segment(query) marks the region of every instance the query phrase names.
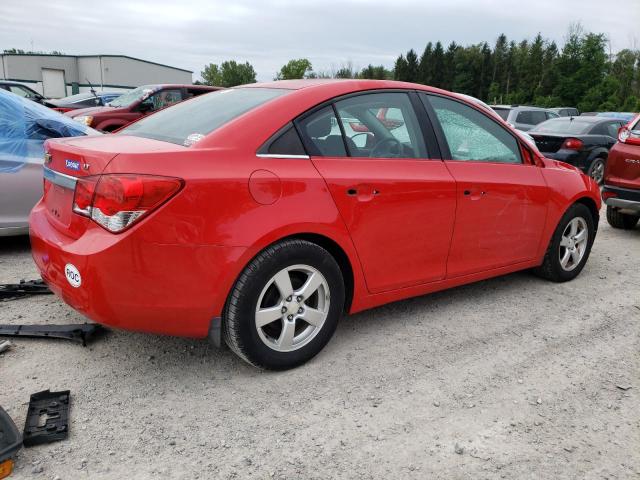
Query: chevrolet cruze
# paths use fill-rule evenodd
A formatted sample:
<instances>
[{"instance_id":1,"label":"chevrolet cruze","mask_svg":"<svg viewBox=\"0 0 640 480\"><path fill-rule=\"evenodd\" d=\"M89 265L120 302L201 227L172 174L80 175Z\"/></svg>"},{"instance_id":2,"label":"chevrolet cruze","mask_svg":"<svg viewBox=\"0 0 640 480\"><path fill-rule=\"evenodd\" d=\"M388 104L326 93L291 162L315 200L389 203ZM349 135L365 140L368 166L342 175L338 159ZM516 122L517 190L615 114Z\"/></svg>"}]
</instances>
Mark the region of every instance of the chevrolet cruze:
<instances>
[{"instance_id":1,"label":"chevrolet cruze","mask_svg":"<svg viewBox=\"0 0 640 480\"><path fill-rule=\"evenodd\" d=\"M65 302L97 322L123 329L192 337L210 337L216 344L223 342L252 365L273 369L289 369L314 357L330 339L343 312L351 313L398 300L529 268L556 283L576 278L586 263L597 230L600 194L594 181L570 165L546 158L500 119L461 96L425 86L391 81L347 80L301 81L247 85L203 95L147 117L111 136L49 141L45 158L44 195L30 216L33 257L44 279Z\"/></svg>"}]
</instances>

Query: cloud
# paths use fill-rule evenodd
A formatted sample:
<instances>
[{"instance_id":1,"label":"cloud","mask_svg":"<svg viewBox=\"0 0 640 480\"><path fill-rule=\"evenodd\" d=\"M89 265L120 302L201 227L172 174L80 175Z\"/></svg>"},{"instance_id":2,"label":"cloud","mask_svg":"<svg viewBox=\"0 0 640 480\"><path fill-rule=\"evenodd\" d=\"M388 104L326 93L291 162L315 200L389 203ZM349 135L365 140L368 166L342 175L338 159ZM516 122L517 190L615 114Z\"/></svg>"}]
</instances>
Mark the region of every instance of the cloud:
<instances>
[{"instance_id":1,"label":"cloud","mask_svg":"<svg viewBox=\"0 0 640 480\"><path fill-rule=\"evenodd\" d=\"M562 43L570 23L580 21L586 30L608 34L613 51L638 45L640 8L629 6L636 0L608 0L605 11L601 0L537 0L531 3L512 0L394 0L344 0L302 1L280 0L248 1L195 0L179 2L172 0L112 0L108 2L69 0L32 0L28 2L0 2L0 16L3 20L0 43L5 48L59 50L71 54L124 54L192 70L196 79L204 65L231 59L252 62L260 80L271 80L284 63L292 58L308 57L316 70L330 70L350 61L358 68L371 63L392 66L396 56L414 47L419 53L428 41L465 44L487 41L492 44L500 32L517 41L535 36L539 32L546 38Z\"/></svg>"}]
</instances>

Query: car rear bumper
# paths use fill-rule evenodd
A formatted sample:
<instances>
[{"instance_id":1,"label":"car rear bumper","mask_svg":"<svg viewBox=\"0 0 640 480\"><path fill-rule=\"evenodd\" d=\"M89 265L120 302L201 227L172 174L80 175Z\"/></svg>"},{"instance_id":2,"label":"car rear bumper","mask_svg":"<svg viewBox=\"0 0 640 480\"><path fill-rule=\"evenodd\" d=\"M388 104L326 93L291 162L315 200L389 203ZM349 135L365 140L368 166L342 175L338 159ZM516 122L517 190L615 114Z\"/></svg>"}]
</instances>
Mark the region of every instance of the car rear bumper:
<instances>
[{"instance_id":1,"label":"car rear bumper","mask_svg":"<svg viewBox=\"0 0 640 480\"><path fill-rule=\"evenodd\" d=\"M617 208L634 213L640 213L640 190L605 185L602 190L602 194L605 204L608 206Z\"/></svg>"},{"instance_id":2,"label":"car rear bumper","mask_svg":"<svg viewBox=\"0 0 640 480\"><path fill-rule=\"evenodd\" d=\"M49 224L43 204L39 203L32 211L30 219L30 232L33 258L43 278L50 288L70 306L96 322L121 329L152 333L191 337L205 337L219 330L219 321L228 291L233 283L236 267L246 248L234 247L150 243L134 228L116 236L95 225L77 239L66 236ZM65 271L69 264L79 273L77 281L67 279Z\"/></svg>"}]
</instances>

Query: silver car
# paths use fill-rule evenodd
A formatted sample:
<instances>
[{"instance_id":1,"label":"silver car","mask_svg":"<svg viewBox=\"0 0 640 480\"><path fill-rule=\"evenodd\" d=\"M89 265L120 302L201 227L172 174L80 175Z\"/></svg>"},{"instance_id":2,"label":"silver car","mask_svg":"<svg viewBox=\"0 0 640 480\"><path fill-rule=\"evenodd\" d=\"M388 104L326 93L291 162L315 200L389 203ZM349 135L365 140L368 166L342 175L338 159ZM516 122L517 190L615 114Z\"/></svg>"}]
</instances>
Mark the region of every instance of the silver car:
<instances>
[{"instance_id":1,"label":"silver car","mask_svg":"<svg viewBox=\"0 0 640 480\"><path fill-rule=\"evenodd\" d=\"M560 117L557 113L551 110L537 107L527 106L491 105L491 107L503 120L516 129L523 131L527 131L531 129L535 126L549 119Z\"/></svg>"},{"instance_id":2,"label":"silver car","mask_svg":"<svg viewBox=\"0 0 640 480\"><path fill-rule=\"evenodd\" d=\"M37 103L0 89L0 236L19 235L28 233L28 215L42 195L43 181L44 142L49 138L70 137L86 135L96 135L100 133L46 107Z\"/></svg>"}]
</instances>

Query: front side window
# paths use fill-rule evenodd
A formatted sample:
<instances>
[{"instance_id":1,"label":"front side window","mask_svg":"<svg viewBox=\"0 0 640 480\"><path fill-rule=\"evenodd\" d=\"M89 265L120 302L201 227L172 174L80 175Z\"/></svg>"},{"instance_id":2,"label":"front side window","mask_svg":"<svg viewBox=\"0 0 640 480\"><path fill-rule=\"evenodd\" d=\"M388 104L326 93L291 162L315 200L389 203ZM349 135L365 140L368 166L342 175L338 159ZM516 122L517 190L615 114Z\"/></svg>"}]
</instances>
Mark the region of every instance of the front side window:
<instances>
[{"instance_id":1,"label":"front side window","mask_svg":"<svg viewBox=\"0 0 640 480\"><path fill-rule=\"evenodd\" d=\"M138 136L179 144L189 145L194 141L189 139L201 138L239 116L277 97L287 94L290 90L266 88L234 88L236 89L221 90L197 97L156 113L130 125L122 130L118 134Z\"/></svg>"},{"instance_id":2,"label":"front side window","mask_svg":"<svg viewBox=\"0 0 640 480\"><path fill-rule=\"evenodd\" d=\"M429 101L434 109L449 147L452 160L467 161L494 162L516 164L522 163L519 144L515 137L499 124L480 112L459 102L444 97L421 95L424 102Z\"/></svg>"},{"instance_id":3,"label":"front side window","mask_svg":"<svg viewBox=\"0 0 640 480\"><path fill-rule=\"evenodd\" d=\"M361 95L338 101L335 105L345 134L348 153L354 157L391 158L427 158L428 154L418 120L408 95L404 93L375 93Z\"/></svg>"}]
</instances>

